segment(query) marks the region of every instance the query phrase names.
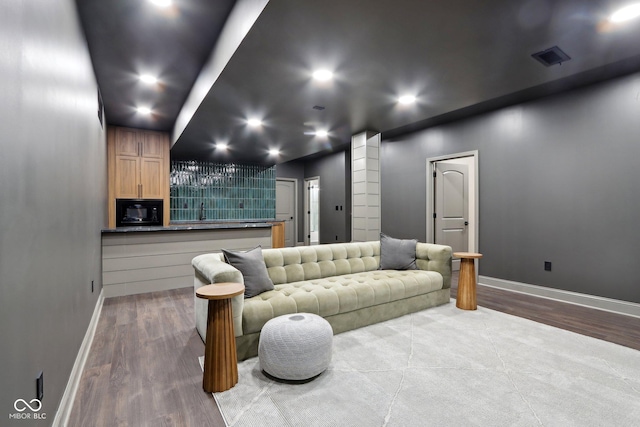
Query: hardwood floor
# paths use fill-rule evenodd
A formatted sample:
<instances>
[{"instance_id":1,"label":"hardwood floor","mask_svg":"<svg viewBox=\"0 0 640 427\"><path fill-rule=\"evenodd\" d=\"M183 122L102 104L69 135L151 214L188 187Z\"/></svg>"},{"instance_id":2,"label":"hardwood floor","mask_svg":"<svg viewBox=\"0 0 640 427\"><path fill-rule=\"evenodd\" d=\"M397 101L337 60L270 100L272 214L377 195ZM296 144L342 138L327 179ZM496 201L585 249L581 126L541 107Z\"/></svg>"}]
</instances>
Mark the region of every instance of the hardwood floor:
<instances>
[{"instance_id":1,"label":"hardwood floor","mask_svg":"<svg viewBox=\"0 0 640 427\"><path fill-rule=\"evenodd\" d=\"M202 371L197 358L204 355L204 345L194 327L193 291L190 287L182 289L106 299L103 306L96 333L81 380L68 426L225 426L212 395L202 390Z\"/></svg>"},{"instance_id":2,"label":"hardwood floor","mask_svg":"<svg viewBox=\"0 0 640 427\"><path fill-rule=\"evenodd\" d=\"M596 338L639 350L640 350L640 318L599 310L511 291L499 289L487 286L477 285L477 305L506 313ZM451 297L455 298L457 291L457 271L453 276Z\"/></svg>"},{"instance_id":3,"label":"hardwood floor","mask_svg":"<svg viewBox=\"0 0 640 427\"><path fill-rule=\"evenodd\" d=\"M212 396L202 390L202 372L197 357L204 355L204 345L194 327L193 289L185 288L176 290L107 299L104 303L95 336L81 380L68 426L204 426L223 427L224 423ZM477 305L511 314L640 350L640 319L478 285ZM457 274L453 274L452 297L457 293Z\"/></svg>"}]
</instances>

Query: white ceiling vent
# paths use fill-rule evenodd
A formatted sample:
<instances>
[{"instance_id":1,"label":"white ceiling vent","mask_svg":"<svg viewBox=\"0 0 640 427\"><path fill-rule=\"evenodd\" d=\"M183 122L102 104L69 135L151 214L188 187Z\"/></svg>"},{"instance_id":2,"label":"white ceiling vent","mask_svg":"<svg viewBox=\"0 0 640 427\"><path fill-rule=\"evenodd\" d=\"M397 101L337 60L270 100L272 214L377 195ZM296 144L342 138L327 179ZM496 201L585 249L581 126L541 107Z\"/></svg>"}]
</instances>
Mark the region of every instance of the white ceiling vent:
<instances>
[{"instance_id":1,"label":"white ceiling vent","mask_svg":"<svg viewBox=\"0 0 640 427\"><path fill-rule=\"evenodd\" d=\"M555 46L550 48L543 51L532 54L533 59L534 58L544 65L548 67L556 64L560 64L567 61L572 58L564 52L559 48L559 47Z\"/></svg>"}]
</instances>

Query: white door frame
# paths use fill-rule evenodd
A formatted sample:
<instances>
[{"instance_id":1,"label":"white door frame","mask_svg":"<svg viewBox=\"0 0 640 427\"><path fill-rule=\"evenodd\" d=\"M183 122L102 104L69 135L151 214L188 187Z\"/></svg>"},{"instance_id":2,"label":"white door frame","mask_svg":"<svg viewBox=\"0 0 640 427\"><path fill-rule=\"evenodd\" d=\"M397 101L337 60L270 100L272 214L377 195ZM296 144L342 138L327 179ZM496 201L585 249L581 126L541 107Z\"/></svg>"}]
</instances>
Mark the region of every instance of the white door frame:
<instances>
[{"instance_id":1,"label":"white door frame","mask_svg":"<svg viewBox=\"0 0 640 427\"><path fill-rule=\"evenodd\" d=\"M304 233L305 231L304 239L305 245L309 246L311 242L310 241L310 217L309 188L308 181L318 180L318 187L320 188L320 176L315 176L313 177L308 177L304 179ZM318 214L318 229L320 226L320 208ZM318 239L319 237L319 230L318 231Z\"/></svg>"},{"instance_id":2,"label":"white door frame","mask_svg":"<svg viewBox=\"0 0 640 427\"><path fill-rule=\"evenodd\" d=\"M479 244L479 179L478 156L478 150L463 152L435 157L427 158L426 163L427 168L426 187L426 210L427 214L426 219L426 242L433 243L435 236L434 223L433 219L435 199L434 196L434 179L433 174L435 170L435 163L441 161L472 157L474 165L474 170L469 179L474 181L474 196L473 211L469 211L469 216L473 219L475 227L474 238L469 245L469 252L478 252Z\"/></svg>"},{"instance_id":3,"label":"white door frame","mask_svg":"<svg viewBox=\"0 0 640 427\"><path fill-rule=\"evenodd\" d=\"M294 234L294 241L293 245L296 246L298 245L298 222L299 218L298 205L298 179L292 178L282 178L278 177L275 181L286 181L294 183L294 218L293 222Z\"/></svg>"}]
</instances>

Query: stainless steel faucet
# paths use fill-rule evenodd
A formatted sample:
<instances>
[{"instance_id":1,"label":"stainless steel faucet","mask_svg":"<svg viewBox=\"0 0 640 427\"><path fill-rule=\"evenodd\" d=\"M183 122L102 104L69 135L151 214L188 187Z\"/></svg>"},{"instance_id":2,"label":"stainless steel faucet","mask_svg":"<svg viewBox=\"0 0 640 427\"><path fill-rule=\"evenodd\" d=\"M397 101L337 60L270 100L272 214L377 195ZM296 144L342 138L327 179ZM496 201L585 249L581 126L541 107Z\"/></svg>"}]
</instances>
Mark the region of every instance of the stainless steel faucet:
<instances>
[{"instance_id":1,"label":"stainless steel faucet","mask_svg":"<svg viewBox=\"0 0 640 427\"><path fill-rule=\"evenodd\" d=\"M199 220L201 221L206 219L205 212L204 203L201 203L200 209L200 213Z\"/></svg>"}]
</instances>

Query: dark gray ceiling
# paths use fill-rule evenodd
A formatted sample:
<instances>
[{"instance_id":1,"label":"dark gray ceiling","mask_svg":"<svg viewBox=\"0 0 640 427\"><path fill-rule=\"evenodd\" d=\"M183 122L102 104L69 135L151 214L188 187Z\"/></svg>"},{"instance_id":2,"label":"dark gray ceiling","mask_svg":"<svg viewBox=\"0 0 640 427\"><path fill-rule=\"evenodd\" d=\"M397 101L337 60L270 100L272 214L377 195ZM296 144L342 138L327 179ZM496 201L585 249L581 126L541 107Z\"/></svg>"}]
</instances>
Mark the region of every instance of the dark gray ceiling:
<instances>
[{"instance_id":1,"label":"dark gray ceiling","mask_svg":"<svg viewBox=\"0 0 640 427\"><path fill-rule=\"evenodd\" d=\"M174 6L162 10L145 0L75 0L86 35L97 79L103 99L107 121L113 125L168 131L172 129L179 111L216 41L235 0L174 0ZM157 75L160 80L157 85L151 86L140 83L138 76L145 73ZM150 106L154 112L152 118L136 113L137 105Z\"/></svg>"},{"instance_id":2,"label":"dark gray ceiling","mask_svg":"<svg viewBox=\"0 0 640 427\"><path fill-rule=\"evenodd\" d=\"M614 9L627 2L598 0L450 0L445 3L414 0L271 0L213 85L173 147L172 157L233 161L276 163L343 148L355 133L365 130L392 133L431 123L435 119L484 105L493 107L621 73L637 70L640 63L640 20L613 27L606 19ZM106 107L107 120L112 124L170 130L201 66L214 45L223 18L227 16L231 1L184 0L177 2L175 16L163 19L145 2L129 0L117 1L77 0ZM162 69L166 88L160 95L142 89L129 73L146 67ZM544 67L530 55L557 45L573 59L560 65ZM142 122L130 107L144 96L157 98L153 108L159 113L151 122ZM310 73L317 67L333 68L335 75L333 82L319 84L311 79ZM418 102L411 106L398 106L396 96L411 92L417 94ZM245 118L258 115L265 123L258 131L247 127ZM330 131L330 138L323 139L307 134L320 126ZM226 153L213 148L216 141L228 142L230 149ZM277 147L282 152L278 158L267 156L268 148ZM326 107L321 112L313 106Z\"/></svg>"}]
</instances>

